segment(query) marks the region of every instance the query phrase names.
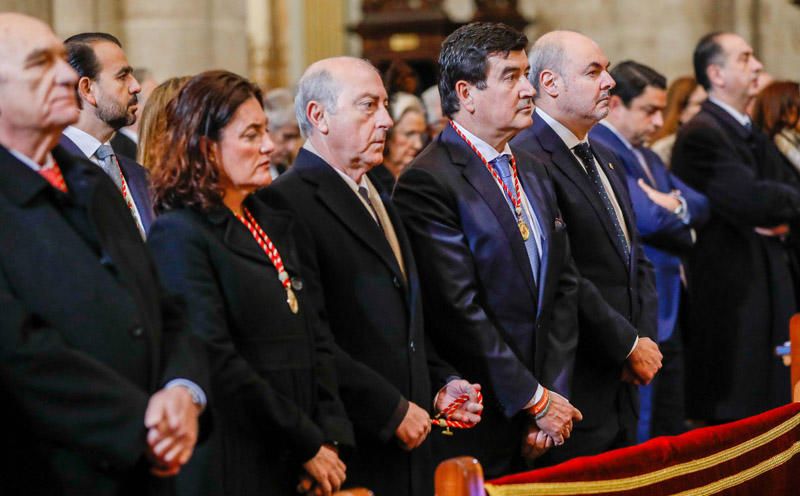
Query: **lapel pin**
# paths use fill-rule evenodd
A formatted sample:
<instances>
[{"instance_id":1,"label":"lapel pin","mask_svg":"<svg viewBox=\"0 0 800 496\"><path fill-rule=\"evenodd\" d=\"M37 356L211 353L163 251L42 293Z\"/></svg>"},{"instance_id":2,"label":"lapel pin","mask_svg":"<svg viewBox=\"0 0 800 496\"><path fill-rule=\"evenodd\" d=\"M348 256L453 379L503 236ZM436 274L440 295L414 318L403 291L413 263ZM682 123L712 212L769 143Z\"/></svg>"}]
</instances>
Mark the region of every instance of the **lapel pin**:
<instances>
[{"instance_id":1,"label":"lapel pin","mask_svg":"<svg viewBox=\"0 0 800 496\"><path fill-rule=\"evenodd\" d=\"M614 166L610 161L609 164L608 164L610 168L610 169L614 170Z\"/></svg>"}]
</instances>

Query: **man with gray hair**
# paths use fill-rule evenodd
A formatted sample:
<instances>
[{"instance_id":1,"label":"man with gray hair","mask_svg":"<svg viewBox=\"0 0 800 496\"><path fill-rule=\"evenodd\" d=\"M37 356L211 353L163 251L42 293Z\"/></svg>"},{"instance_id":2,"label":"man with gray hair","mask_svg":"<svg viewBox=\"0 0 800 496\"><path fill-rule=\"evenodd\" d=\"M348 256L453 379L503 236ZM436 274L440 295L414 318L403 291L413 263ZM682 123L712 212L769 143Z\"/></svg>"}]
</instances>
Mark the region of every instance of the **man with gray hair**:
<instances>
[{"instance_id":1,"label":"man with gray hair","mask_svg":"<svg viewBox=\"0 0 800 496\"><path fill-rule=\"evenodd\" d=\"M624 180L624 168L611 153L587 138L590 129L608 114L608 101L615 82L608 72L609 61L596 43L584 35L568 31L554 31L539 37L528 55L531 67L530 79L536 91L534 123L512 139L512 144L530 153L549 166L555 186L557 200L569 233L574 258L581 276L578 303L580 336L578 345L571 400L584 413L584 421L575 427L572 440L561 450L551 451L548 455L555 463L576 456L593 454L635 443L638 396L635 385L649 383L661 366L661 354L656 344L657 304L652 267L644 254Z\"/></svg>"},{"instance_id":2,"label":"man with gray hair","mask_svg":"<svg viewBox=\"0 0 800 496\"><path fill-rule=\"evenodd\" d=\"M295 113L293 93L287 88L277 88L266 93L264 100L264 109L268 119L269 131L275 147L270 156L270 170L271 174L274 180L292 165L303 142Z\"/></svg>"},{"instance_id":3,"label":"man with gray hair","mask_svg":"<svg viewBox=\"0 0 800 496\"><path fill-rule=\"evenodd\" d=\"M307 226L313 242L302 248L314 250L325 310L338 347L337 358L341 396L355 429L357 449L351 456L344 455L348 468L348 485L362 485L381 495L430 495L433 489L433 467L427 435L432 428L428 410L433 403L439 411L465 392L472 396L453 417L467 423L478 423L480 407L475 401L479 387L457 378L456 372L435 356L425 341L419 279L408 238L388 196L378 190L367 173L382 161L387 132L393 123L388 112L388 97L377 70L365 60L349 57L339 57L317 61L307 69L299 82L295 105L298 124L306 141L292 168L259 194L265 201L291 209L295 220ZM433 391L442 388L434 401Z\"/></svg>"}]
</instances>

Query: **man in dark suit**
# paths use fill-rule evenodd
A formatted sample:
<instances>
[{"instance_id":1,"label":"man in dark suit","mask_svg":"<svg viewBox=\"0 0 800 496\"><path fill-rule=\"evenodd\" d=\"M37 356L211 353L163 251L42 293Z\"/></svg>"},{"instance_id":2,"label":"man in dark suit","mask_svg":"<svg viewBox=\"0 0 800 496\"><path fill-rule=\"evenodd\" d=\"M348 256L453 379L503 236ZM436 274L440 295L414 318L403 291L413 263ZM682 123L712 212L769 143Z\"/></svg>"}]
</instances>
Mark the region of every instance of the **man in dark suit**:
<instances>
[{"instance_id":1,"label":"man in dark suit","mask_svg":"<svg viewBox=\"0 0 800 496\"><path fill-rule=\"evenodd\" d=\"M140 85L133 76L131 68L119 41L114 36L104 33L83 33L72 36L65 41L69 62L79 75L77 90L81 112L77 123L65 129L60 143L68 152L90 160L103 169L118 187L142 236L146 235L154 217L147 178L145 169L133 160L115 152L110 143L112 136L121 128L135 121Z\"/></svg>"},{"instance_id":2,"label":"man in dark suit","mask_svg":"<svg viewBox=\"0 0 800 496\"><path fill-rule=\"evenodd\" d=\"M97 167L54 146L64 127L79 118L74 88L78 78L67 63L63 45L43 22L17 14L0 14L0 255L0 390L5 392L3 413L16 415L21 422L6 427L30 433L19 447L20 436L4 437L3 452L15 453L11 461L0 466L0 492L6 494L14 479L31 471L24 465L37 462L36 476L28 480L25 494L104 495L167 494L172 481L150 475L174 475L189 458L197 437L199 413L205 402L205 354L184 331L180 308L161 291L154 266L112 182ZM17 457L18 453L34 452L34 459Z\"/></svg>"},{"instance_id":3,"label":"man in dark suit","mask_svg":"<svg viewBox=\"0 0 800 496\"><path fill-rule=\"evenodd\" d=\"M789 375L779 359L774 356L774 347L788 339L788 321L798 307L783 239L788 233L787 225L800 219L800 191L783 182L781 157L764 132L754 129L745 111L748 102L756 96L758 76L762 66L745 40L733 33L712 33L702 38L694 50L695 77L710 95L699 113L680 130L673 152L673 172L688 184L707 196L713 212L708 223L699 233L696 245L689 262L689 326L692 332L687 341L687 409L690 417L715 423L750 416L790 401Z\"/></svg>"},{"instance_id":4,"label":"man in dark suit","mask_svg":"<svg viewBox=\"0 0 800 496\"><path fill-rule=\"evenodd\" d=\"M439 59L441 74L439 88L444 112L453 120L400 178L393 197L410 235L417 258L425 302L426 331L445 360L482 384L486 402L482 424L451 439L435 439L437 458L470 455L479 458L489 478L525 469L522 451L529 456L564 442L581 413L567 401L578 335L576 309L578 278L547 170L528 155L508 146L511 136L531 123L533 89L527 79L526 36L502 23L475 23L458 29L444 41ZM536 407L544 396L549 396L549 408ZM480 55L466 58L467 51Z\"/></svg>"},{"instance_id":5,"label":"man in dark suit","mask_svg":"<svg viewBox=\"0 0 800 496\"><path fill-rule=\"evenodd\" d=\"M382 162L386 133L392 123L387 110L388 98L377 70L366 61L348 57L321 60L308 68L298 84L296 107L301 131L307 140L291 169L260 193L267 202L288 207L310 231L324 294L325 307L332 332L341 351L337 359L342 400L354 425L357 449L351 456L344 456L348 469L348 485L364 485L380 495L433 494L433 467L426 437L432 428L428 412L437 389L444 387L435 401L438 410L462 393L475 391L475 387L463 380L454 379L455 371L435 358L425 339L419 282L415 261L403 226L386 194L376 188L366 172ZM461 418L474 424L479 406L471 400Z\"/></svg>"},{"instance_id":6,"label":"man in dark suit","mask_svg":"<svg viewBox=\"0 0 800 496\"><path fill-rule=\"evenodd\" d=\"M679 309L683 291L681 277L683 270L681 258L688 255L694 244L697 230L707 222L710 212L707 198L685 184L667 170L660 158L643 144L663 125L662 112L666 106L666 78L649 67L633 61L625 61L615 66L610 73L617 85L611 90L608 117L590 131L590 138L615 153L624 166L628 189L636 218L636 225L642 237L645 253L654 266L655 279L658 296L658 331L657 342L663 355L663 367L651 384L640 386L640 413L637 438L641 442L656 436L679 434L685 430L684 378L682 334L679 325Z\"/></svg>"},{"instance_id":7,"label":"man in dark suit","mask_svg":"<svg viewBox=\"0 0 800 496\"><path fill-rule=\"evenodd\" d=\"M609 93L615 82L607 72L608 60L595 42L576 32L556 31L544 35L534 44L529 57L531 67L530 78L536 91L534 100L537 107L533 125L517 135L511 144L530 153L547 165L554 180L558 204L567 226L575 261L581 276L579 303L579 339L571 400L584 413L584 421L575 427L572 440L561 450L554 450L547 454L557 461L579 455L594 454L635 442L638 397L635 385L650 382L661 364L661 355L655 342L657 305L651 265L646 259L639 240L621 167L604 148L588 143L588 131L607 114Z\"/></svg>"}]
</instances>

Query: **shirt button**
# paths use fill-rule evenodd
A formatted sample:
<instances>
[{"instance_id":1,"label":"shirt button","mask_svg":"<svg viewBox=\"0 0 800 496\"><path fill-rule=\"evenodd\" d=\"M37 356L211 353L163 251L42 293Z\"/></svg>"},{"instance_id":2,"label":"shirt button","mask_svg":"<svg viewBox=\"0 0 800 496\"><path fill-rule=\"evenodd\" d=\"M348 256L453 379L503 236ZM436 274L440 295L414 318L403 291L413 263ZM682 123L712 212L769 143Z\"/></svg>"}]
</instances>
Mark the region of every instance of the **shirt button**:
<instances>
[{"instance_id":1,"label":"shirt button","mask_svg":"<svg viewBox=\"0 0 800 496\"><path fill-rule=\"evenodd\" d=\"M144 331L142 327L134 327L130 332L133 337L138 338L142 337L144 333Z\"/></svg>"}]
</instances>

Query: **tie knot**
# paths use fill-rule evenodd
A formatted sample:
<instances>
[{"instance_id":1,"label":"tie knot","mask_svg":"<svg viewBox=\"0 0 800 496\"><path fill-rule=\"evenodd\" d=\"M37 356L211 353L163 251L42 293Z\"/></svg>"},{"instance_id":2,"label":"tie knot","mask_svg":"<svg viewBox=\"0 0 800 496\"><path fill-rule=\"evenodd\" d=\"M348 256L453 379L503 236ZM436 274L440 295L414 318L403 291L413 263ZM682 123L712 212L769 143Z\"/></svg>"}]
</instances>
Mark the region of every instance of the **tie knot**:
<instances>
[{"instance_id":1,"label":"tie knot","mask_svg":"<svg viewBox=\"0 0 800 496\"><path fill-rule=\"evenodd\" d=\"M368 202L370 201L369 197L369 193L368 189L364 186L359 186L358 189L358 193Z\"/></svg>"},{"instance_id":2,"label":"tie knot","mask_svg":"<svg viewBox=\"0 0 800 496\"><path fill-rule=\"evenodd\" d=\"M491 161L490 163L495 170L502 178L509 177L511 174L509 157L505 154L501 154Z\"/></svg>"},{"instance_id":3,"label":"tie knot","mask_svg":"<svg viewBox=\"0 0 800 496\"><path fill-rule=\"evenodd\" d=\"M593 155L590 146L588 142L583 142L573 147L573 150L580 160L586 165L593 163Z\"/></svg>"},{"instance_id":4,"label":"tie knot","mask_svg":"<svg viewBox=\"0 0 800 496\"><path fill-rule=\"evenodd\" d=\"M114 154L113 148L108 144L103 144L96 150L95 154L99 160L103 161L107 158L113 156Z\"/></svg>"}]
</instances>

